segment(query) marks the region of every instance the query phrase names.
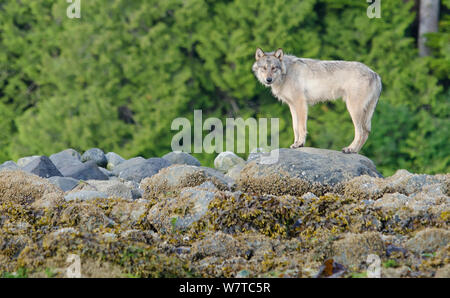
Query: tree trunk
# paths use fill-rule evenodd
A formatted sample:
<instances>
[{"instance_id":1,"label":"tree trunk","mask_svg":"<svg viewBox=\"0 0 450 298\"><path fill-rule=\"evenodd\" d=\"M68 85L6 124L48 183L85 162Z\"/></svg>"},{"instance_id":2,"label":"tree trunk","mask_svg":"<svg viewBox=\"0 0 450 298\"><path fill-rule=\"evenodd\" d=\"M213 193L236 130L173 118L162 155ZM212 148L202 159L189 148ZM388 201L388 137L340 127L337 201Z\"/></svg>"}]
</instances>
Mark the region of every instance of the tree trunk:
<instances>
[{"instance_id":1,"label":"tree trunk","mask_svg":"<svg viewBox=\"0 0 450 298\"><path fill-rule=\"evenodd\" d=\"M419 56L426 56L430 55L430 49L426 45L426 38L424 34L432 32L438 32L439 11L440 1L438 0L420 0L420 9L419 14L420 12L419 25L419 36L418 40Z\"/></svg>"}]
</instances>

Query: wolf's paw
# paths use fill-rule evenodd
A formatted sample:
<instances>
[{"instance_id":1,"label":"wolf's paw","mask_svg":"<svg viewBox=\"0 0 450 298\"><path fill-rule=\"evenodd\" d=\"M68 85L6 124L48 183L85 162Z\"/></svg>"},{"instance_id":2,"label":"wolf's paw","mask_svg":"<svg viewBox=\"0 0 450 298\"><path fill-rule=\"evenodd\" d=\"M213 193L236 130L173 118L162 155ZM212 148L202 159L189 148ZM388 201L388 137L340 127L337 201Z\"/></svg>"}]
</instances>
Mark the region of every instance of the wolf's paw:
<instances>
[{"instance_id":1,"label":"wolf's paw","mask_svg":"<svg viewBox=\"0 0 450 298\"><path fill-rule=\"evenodd\" d=\"M346 154L355 154L358 152L353 149L349 147L346 147L342 149L342 152Z\"/></svg>"},{"instance_id":2,"label":"wolf's paw","mask_svg":"<svg viewBox=\"0 0 450 298\"><path fill-rule=\"evenodd\" d=\"M294 149L299 148L304 146L304 144L299 142L296 142L289 147L292 149Z\"/></svg>"}]
</instances>

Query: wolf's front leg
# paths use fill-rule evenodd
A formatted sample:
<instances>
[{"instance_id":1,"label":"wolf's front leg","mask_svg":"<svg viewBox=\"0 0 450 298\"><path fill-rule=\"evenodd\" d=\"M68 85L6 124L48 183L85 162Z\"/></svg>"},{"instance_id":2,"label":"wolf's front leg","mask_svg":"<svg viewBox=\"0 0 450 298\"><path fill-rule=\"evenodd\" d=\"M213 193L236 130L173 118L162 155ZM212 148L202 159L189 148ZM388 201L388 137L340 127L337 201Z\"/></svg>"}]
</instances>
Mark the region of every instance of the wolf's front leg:
<instances>
[{"instance_id":1,"label":"wolf's front leg","mask_svg":"<svg viewBox=\"0 0 450 298\"><path fill-rule=\"evenodd\" d=\"M303 147L305 143L307 131L306 129L307 115L307 105L305 101L299 100L289 105L292 116L293 126L295 138L294 143L289 147L293 149Z\"/></svg>"}]
</instances>

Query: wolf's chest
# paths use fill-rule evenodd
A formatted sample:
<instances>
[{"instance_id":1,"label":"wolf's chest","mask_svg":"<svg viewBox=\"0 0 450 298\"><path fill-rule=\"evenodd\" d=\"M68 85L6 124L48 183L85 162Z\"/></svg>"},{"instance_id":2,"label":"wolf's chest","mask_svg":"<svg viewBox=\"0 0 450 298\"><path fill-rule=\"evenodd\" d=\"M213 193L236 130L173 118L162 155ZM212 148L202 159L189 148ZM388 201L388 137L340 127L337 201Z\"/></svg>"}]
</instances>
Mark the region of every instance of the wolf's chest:
<instances>
[{"instance_id":1,"label":"wolf's chest","mask_svg":"<svg viewBox=\"0 0 450 298\"><path fill-rule=\"evenodd\" d=\"M289 103L294 101L295 100L296 92L298 96L298 93L291 86L284 84L283 85L277 86L272 86L272 94L279 100L285 103Z\"/></svg>"}]
</instances>

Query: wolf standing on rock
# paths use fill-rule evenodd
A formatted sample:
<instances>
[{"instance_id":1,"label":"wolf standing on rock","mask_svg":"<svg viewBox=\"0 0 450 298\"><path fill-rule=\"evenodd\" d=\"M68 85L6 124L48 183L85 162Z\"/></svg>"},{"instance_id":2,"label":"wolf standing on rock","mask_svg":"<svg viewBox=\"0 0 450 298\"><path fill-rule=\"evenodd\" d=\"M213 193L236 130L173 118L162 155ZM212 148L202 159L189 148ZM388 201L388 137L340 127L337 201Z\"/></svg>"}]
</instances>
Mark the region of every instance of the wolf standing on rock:
<instances>
[{"instance_id":1,"label":"wolf standing on rock","mask_svg":"<svg viewBox=\"0 0 450 298\"><path fill-rule=\"evenodd\" d=\"M297 57L285 54L281 48L274 52L266 53L258 48L255 55L256 61L253 66L253 72L260 82L271 89L273 94L280 100L288 104L291 112L295 137L294 143L290 148L298 148L304 146L307 132L306 128L308 104L313 104L324 101L332 100L342 97L351 116L355 129L355 136L353 142L341 151L345 153L357 153L365 143L371 130L371 119L382 89L381 77L363 63L343 61L324 61Z\"/></svg>"}]
</instances>

